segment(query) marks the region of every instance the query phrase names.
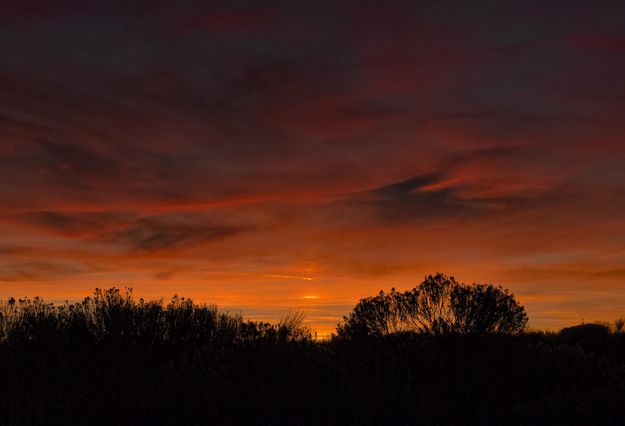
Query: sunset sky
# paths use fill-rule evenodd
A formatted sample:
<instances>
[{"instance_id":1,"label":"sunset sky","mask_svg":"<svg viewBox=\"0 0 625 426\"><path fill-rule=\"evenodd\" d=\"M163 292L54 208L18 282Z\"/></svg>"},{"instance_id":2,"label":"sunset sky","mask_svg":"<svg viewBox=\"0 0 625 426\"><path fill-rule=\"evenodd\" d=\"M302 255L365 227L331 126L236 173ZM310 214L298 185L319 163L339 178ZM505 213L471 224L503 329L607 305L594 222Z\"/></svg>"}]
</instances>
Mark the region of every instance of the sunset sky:
<instances>
[{"instance_id":1,"label":"sunset sky","mask_svg":"<svg viewBox=\"0 0 625 426\"><path fill-rule=\"evenodd\" d=\"M133 286L137 295L158 298L178 293L252 318L275 321L287 309L305 310L310 325L326 334L360 298L391 287L410 289L427 274L441 271L465 282L491 282L509 288L526 307L532 327L553 329L583 321L612 320L625 313L625 2L613 1L222 1L21 0L2 3L0 15L0 298L39 295L54 301L86 297L96 287Z\"/></svg>"}]
</instances>

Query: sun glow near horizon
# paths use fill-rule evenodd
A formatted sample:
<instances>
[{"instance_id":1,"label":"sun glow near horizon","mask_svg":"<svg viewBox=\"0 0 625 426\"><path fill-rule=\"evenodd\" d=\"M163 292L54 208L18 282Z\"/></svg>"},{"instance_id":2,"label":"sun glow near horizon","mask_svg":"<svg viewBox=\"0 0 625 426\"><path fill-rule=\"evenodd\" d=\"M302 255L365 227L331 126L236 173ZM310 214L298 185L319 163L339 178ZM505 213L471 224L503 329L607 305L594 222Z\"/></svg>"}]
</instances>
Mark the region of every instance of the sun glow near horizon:
<instances>
[{"instance_id":1,"label":"sun glow near horizon","mask_svg":"<svg viewBox=\"0 0 625 426\"><path fill-rule=\"evenodd\" d=\"M619 2L598 6L591 2L571 2L558 10L558 25L553 25L553 8L540 2L528 10L526 3L448 6L441 2L389 2L372 7L358 3L270 4L261 16L245 1L207 7L199 2L174 2L166 8L137 1L132 13L110 13L96 4L78 12L67 4L38 13L24 1L1 17L6 62L0 73L0 298L38 295L53 300L85 297L96 287L130 286L146 297L166 298L175 293L227 307L243 308L255 317L275 318L275 307L306 307L311 323L324 328L337 321L360 299L391 287L411 288L427 274L441 271L466 282L488 282L509 288L527 308L532 327L556 328L580 320L609 320L625 306L624 282L625 186L625 111L620 94L625 92L624 35ZM126 43L119 49L120 28Z\"/></svg>"}]
</instances>

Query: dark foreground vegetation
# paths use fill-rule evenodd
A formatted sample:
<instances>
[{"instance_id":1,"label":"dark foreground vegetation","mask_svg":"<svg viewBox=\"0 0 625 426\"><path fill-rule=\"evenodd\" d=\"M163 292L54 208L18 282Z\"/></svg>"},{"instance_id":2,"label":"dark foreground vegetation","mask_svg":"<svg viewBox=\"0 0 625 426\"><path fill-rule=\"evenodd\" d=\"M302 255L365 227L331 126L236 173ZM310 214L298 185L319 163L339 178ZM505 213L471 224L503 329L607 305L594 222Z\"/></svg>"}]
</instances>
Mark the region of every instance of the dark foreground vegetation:
<instances>
[{"instance_id":1,"label":"dark foreground vegetation","mask_svg":"<svg viewBox=\"0 0 625 426\"><path fill-rule=\"evenodd\" d=\"M6 425L83 424L166 424L413 425L625 425L625 335L622 321L611 327L592 323L551 333L525 331L527 316L511 294L497 287L457 284L453 279L437 274L407 293L393 291L362 300L344 320L332 340L316 343L298 315L286 315L278 325L254 322L176 297L168 303L135 301L130 291L100 290L80 303L55 306L39 300L11 300L0 303L0 423Z\"/></svg>"}]
</instances>

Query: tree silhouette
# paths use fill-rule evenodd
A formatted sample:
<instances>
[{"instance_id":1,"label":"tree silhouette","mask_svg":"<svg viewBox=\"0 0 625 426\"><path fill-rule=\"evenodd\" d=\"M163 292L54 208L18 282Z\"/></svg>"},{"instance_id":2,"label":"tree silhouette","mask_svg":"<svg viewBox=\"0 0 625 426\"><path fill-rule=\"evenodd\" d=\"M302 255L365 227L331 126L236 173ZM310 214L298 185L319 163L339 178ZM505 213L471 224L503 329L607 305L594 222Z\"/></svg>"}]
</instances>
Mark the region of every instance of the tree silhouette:
<instances>
[{"instance_id":1,"label":"tree silhouette","mask_svg":"<svg viewBox=\"0 0 625 426\"><path fill-rule=\"evenodd\" d=\"M524 330L528 319L524 309L508 290L488 284L478 284L466 285L458 282L452 277L439 273L427 276L420 285L406 292L398 292L392 289L390 293L381 292L376 296L361 299L350 314L344 318L344 322L336 327L339 337L360 336L365 335L378 336L407 331L435 335L450 333L478 335L491 334L517 334Z\"/></svg>"},{"instance_id":2,"label":"tree silhouette","mask_svg":"<svg viewBox=\"0 0 625 426\"><path fill-rule=\"evenodd\" d=\"M404 320L403 303L403 294L391 289L391 292L387 294L381 291L378 295L361 299L349 315L349 317L344 317L345 325L339 324L337 328L339 335L372 335L379 336L408 330L408 326Z\"/></svg>"},{"instance_id":3,"label":"tree silhouette","mask_svg":"<svg viewBox=\"0 0 625 426\"><path fill-rule=\"evenodd\" d=\"M82 301L56 305L37 298L0 301L0 425L66 424L69 417L79 424L303 424L307 425L346 424L413 424L417 418L422 424L507 425L547 424L552 425L625 425L625 334L611 324L584 324L564 329L560 333L535 331L515 334L527 321L524 311L511 294L501 288L482 284L465 285L438 273L411 290L383 292L362 300L339 329L348 336L396 334L388 338L339 338L314 342L300 312L286 312L277 324L252 321L176 295L170 301L134 299L131 289L101 289Z\"/></svg>"},{"instance_id":4,"label":"tree silhouette","mask_svg":"<svg viewBox=\"0 0 625 426\"><path fill-rule=\"evenodd\" d=\"M454 308L455 322L455 329L459 332L465 334L516 334L524 330L528 318L523 307L515 300L513 295L506 289L484 284L474 284L470 286L457 285L452 292L452 304Z\"/></svg>"},{"instance_id":5,"label":"tree silhouette","mask_svg":"<svg viewBox=\"0 0 625 426\"><path fill-rule=\"evenodd\" d=\"M401 298L402 317L409 325L411 330L435 335L455 331L455 315L453 302L460 299L453 295L460 286L453 277L448 277L438 272L435 276L429 275L420 285L409 291L405 292Z\"/></svg>"}]
</instances>

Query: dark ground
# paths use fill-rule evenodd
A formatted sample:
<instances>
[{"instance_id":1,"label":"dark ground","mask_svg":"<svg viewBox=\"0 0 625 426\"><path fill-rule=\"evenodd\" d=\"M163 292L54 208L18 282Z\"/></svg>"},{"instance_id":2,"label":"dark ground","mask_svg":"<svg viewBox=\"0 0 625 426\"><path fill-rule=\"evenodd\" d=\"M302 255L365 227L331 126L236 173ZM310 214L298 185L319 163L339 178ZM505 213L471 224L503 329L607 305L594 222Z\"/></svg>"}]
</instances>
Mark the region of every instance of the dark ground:
<instances>
[{"instance_id":1,"label":"dark ground","mask_svg":"<svg viewBox=\"0 0 625 426\"><path fill-rule=\"evenodd\" d=\"M3 424L268 424L419 424L428 425L477 424L538 425L557 424L574 425L625 424L625 335L609 335L595 347L583 347L560 337L535 334L501 338L430 338L406 335L356 341L317 344L309 342L251 342L229 347L202 346L194 348L140 345L120 341L95 344L88 342L36 342L1 348L0 353L0 406Z\"/></svg>"},{"instance_id":2,"label":"dark ground","mask_svg":"<svg viewBox=\"0 0 625 426\"><path fill-rule=\"evenodd\" d=\"M625 425L625 333L613 333L602 327L585 326L555 334L527 333L515 336L434 336L399 334L375 338L336 339L317 344L293 322L275 326L251 322L179 300L165 306L136 302L106 293L93 300L61 309L40 303L25 303L17 315L10 304L4 304L0 313L0 425L110 424L189 425L217 424L296 425Z\"/></svg>"}]
</instances>

